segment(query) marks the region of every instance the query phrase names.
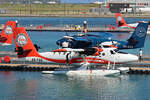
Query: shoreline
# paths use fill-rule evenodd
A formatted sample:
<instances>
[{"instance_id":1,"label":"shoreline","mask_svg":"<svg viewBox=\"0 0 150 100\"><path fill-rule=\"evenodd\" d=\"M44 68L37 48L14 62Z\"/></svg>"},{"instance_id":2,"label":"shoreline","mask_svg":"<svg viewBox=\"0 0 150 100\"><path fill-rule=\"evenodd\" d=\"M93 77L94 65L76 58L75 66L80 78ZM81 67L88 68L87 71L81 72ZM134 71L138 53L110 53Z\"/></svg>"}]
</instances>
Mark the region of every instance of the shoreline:
<instances>
[{"instance_id":1,"label":"shoreline","mask_svg":"<svg viewBox=\"0 0 150 100\"><path fill-rule=\"evenodd\" d=\"M46 15L42 14L43 15L38 14L34 15L36 14L0 14L0 17L55 17L60 18L58 17L64 18L62 17L67 18L67 17L70 18L113 18L116 16L113 14L108 14L94 15L90 15L86 14L82 15L75 15L77 14L71 15L65 15L61 14L63 15L59 14L44 14ZM126 18L150 18L150 14L124 14L123 16Z\"/></svg>"}]
</instances>

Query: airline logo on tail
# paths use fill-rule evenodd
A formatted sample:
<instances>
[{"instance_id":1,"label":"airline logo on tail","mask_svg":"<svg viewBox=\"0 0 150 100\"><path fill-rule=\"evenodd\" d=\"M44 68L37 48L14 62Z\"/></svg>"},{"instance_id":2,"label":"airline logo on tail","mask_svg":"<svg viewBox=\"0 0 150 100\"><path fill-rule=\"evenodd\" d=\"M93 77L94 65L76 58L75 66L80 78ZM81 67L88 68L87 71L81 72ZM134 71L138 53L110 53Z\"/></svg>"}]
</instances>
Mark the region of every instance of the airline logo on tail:
<instances>
[{"instance_id":1,"label":"airline logo on tail","mask_svg":"<svg viewBox=\"0 0 150 100\"><path fill-rule=\"evenodd\" d=\"M9 35L13 33L13 31L12 27L8 25L9 26L6 26L5 30L4 30L7 35Z\"/></svg>"},{"instance_id":2,"label":"airline logo on tail","mask_svg":"<svg viewBox=\"0 0 150 100\"><path fill-rule=\"evenodd\" d=\"M144 34L148 32L147 31L144 27L144 26L139 27L141 28L137 28L136 27L135 32L137 36L142 38L143 37L147 34Z\"/></svg>"},{"instance_id":3,"label":"airline logo on tail","mask_svg":"<svg viewBox=\"0 0 150 100\"><path fill-rule=\"evenodd\" d=\"M16 41L19 47L20 46L22 47L27 44L27 36L26 38L25 34L21 33L17 35L16 40Z\"/></svg>"},{"instance_id":4,"label":"airline logo on tail","mask_svg":"<svg viewBox=\"0 0 150 100\"><path fill-rule=\"evenodd\" d=\"M122 17L121 16L117 16L117 20L120 21L122 20Z\"/></svg>"}]
</instances>

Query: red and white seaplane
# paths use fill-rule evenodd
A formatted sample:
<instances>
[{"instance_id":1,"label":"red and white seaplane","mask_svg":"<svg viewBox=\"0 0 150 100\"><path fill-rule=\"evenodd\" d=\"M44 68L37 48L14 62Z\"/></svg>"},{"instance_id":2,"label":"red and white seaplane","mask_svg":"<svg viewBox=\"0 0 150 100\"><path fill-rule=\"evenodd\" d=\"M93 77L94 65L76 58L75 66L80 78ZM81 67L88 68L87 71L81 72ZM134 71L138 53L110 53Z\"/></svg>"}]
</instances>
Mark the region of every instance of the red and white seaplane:
<instances>
[{"instance_id":1,"label":"red and white seaplane","mask_svg":"<svg viewBox=\"0 0 150 100\"><path fill-rule=\"evenodd\" d=\"M16 22L14 21L7 21L7 22L4 27L1 33L0 34L0 46L11 45L12 43L14 32L14 30L16 26Z\"/></svg>"},{"instance_id":2,"label":"red and white seaplane","mask_svg":"<svg viewBox=\"0 0 150 100\"><path fill-rule=\"evenodd\" d=\"M26 31L23 27L16 27L15 30L14 38L15 40L16 50L18 57L20 60L27 61L42 63L47 62L45 63L56 64L61 64L75 66L81 66L76 70L50 71L44 71L41 73L56 74L77 75L101 75L103 76L108 75L119 74L121 69L110 68L109 66L105 69L93 70L87 68L90 66L92 66L104 64L111 64L109 63L115 64L128 62L137 61L138 59L139 58L135 55L124 53L119 51L115 48L110 47L110 48L97 47L78 49L66 48L58 49L48 52L43 52L39 53L38 50L38 46L34 46Z\"/></svg>"},{"instance_id":3,"label":"red and white seaplane","mask_svg":"<svg viewBox=\"0 0 150 100\"><path fill-rule=\"evenodd\" d=\"M133 23L126 23L125 19L124 18L121 13L116 13L115 15L117 26L117 27L124 28L131 28L135 29L138 25L140 22L144 22L145 21L140 21ZM150 26L149 24L147 33L150 34Z\"/></svg>"}]
</instances>

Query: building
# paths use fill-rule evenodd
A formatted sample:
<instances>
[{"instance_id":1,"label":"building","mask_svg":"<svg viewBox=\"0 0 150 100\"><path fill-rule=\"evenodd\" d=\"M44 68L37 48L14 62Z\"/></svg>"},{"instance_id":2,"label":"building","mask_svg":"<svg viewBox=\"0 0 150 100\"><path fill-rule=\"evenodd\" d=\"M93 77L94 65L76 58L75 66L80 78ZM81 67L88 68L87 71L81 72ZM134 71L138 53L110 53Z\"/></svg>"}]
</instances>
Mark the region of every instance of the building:
<instances>
[{"instance_id":1,"label":"building","mask_svg":"<svg viewBox=\"0 0 150 100\"><path fill-rule=\"evenodd\" d=\"M110 0L112 1L107 1L107 3L109 10L113 13L118 13L122 12L126 13L124 12L132 13L138 11L136 10L141 11L137 9L141 8L144 8L145 10L145 8L150 6L150 0Z\"/></svg>"},{"instance_id":2,"label":"building","mask_svg":"<svg viewBox=\"0 0 150 100\"><path fill-rule=\"evenodd\" d=\"M150 0L111 0L106 2L116 2L125 3L129 3L134 4L138 6L150 6Z\"/></svg>"}]
</instances>

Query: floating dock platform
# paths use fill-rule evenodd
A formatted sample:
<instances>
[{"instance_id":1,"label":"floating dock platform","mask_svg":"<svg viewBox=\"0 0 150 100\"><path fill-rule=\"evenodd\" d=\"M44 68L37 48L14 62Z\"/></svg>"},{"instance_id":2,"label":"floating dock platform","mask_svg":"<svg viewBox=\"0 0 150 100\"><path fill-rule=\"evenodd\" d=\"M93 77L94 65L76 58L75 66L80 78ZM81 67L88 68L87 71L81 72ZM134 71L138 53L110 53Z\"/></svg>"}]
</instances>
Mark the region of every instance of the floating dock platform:
<instances>
[{"instance_id":1,"label":"floating dock platform","mask_svg":"<svg viewBox=\"0 0 150 100\"><path fill-rule=\"evenodd\" d=\"M129 73L130 74L150 74L150 66L149 68L145 67L131 67Z\"/></svg>"},{"instance_id":2,"label":"floating dock platform","mask_svg":"<svg viewBox=\"0 0 150 100\"><path fill-rule=\"evenodd\" d=\"M12 63L8 64L2 63L0 65L0 70L3 71L51 71L55 69L62 68L67 68L63 65L50 65L36 64L10 64Z\"/></svg>"},{"instance_id":3,"label":"floating dock platform","mask_svg":"<svg viewBox=\"0 0 150 100\"><path fill-rule=\"evenodd\" d=\"M54 65L40 64L10 64L12 63L8 64L2 63L0 65L0 71L51 71L64 68L72 68L70 67L74 68L75 67L69 66L69 67L64 65ZM150 67L139 67L139 64L137 64L135 65L134 63L134 67L130 67L130 69L128 73L131 74L150 74ZM149 64L146 64L146 66L150 66L150 62ZM123 65L127 67L129 64L125 65Z\"/></svg>"},{"instance_id":4,"label":"floating dock platform","mask_svg":"<svg viewBox=\"0 0 150 100\"><path fill-rule=\"evenodd\" d=\"M28 31L52 31L67 32L80 32L84 30L79 29L79 30L71 28L61 27L43 27L42 29L38 29L35 27L26 27L24 28ZM88 27L88 32L130 32L134 31L134 29L128 28L117 28L113 30L114 29L110 29L107 27Z\"/></svg>"},{"instance_id":5,"label":"floating dock platform","mask_svg":"<svg viewBox=\"0 0 150 100\"><path fill-rule=\"evenodd\" d=\"M26 30L29 31L52 31L67 32L80 32L84 30L78 29L79 30L72 28L60 27L56 27L50 26L52 27L46 27L38 28L34 26L22 26L25 27ZM88 32L131 32L135 30L133 29L129 28L125 29L127 28L121 28L111 29L111 30L107 27L88 27ZM2 28L4 27L0 27L0 30L4 29Z\"/></svg>"}]
</instances>

